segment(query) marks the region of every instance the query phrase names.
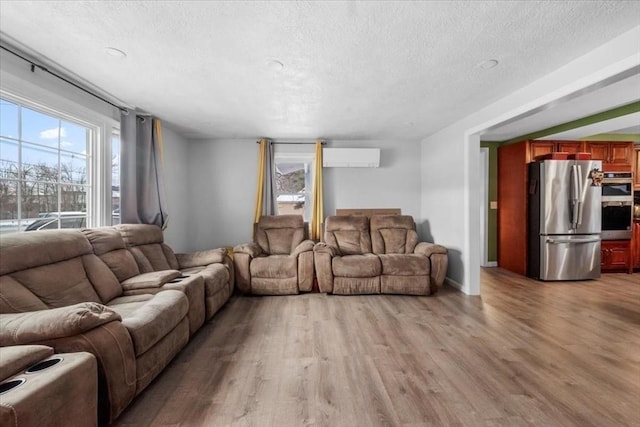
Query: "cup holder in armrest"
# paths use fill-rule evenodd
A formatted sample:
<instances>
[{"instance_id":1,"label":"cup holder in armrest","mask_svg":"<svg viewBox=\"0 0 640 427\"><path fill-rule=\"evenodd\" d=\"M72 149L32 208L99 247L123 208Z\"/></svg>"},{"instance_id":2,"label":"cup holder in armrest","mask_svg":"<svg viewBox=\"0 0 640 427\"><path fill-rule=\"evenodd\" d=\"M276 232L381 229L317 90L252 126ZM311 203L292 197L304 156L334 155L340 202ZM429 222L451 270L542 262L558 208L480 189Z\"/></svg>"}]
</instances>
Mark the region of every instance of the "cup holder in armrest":
<instances>
[{"instance_id":1,"label":"cup holder in armrest","mask_svg":"<svg viewBox=\"0 0 640 427\"><path fill-rule=\"evenodd\" d=\"M26 369L25 372L27 374L35 373L49 368L61 362L64 359L61 357L55 357L50 359L42 361Z\"/></svg>"},{"instance_id":2,"label":"cup holder in armrest","mask_svg":"<svg viewBox=\"0 0 640 427\"><path fill-rule=\"evenodd\" d=\"M3 394L21 385L27 381L23 378L17 378L19 379L14 379L0 384L0 394Z\"/></svg>"}]
</instances>

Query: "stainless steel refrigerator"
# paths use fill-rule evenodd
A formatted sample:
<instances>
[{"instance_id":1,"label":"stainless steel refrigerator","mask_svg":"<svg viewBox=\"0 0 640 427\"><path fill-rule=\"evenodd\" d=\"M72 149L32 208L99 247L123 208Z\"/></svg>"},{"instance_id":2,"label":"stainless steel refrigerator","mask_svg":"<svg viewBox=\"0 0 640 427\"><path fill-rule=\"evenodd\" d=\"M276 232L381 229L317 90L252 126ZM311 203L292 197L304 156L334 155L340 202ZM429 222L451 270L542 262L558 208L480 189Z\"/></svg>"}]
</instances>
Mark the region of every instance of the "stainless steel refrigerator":
<instances>
[{"instance_id":1,"label":"stainless steel refrigerator","mask_svg":"<svg viewBox=\"0 0 640 427\"><path fill-rule=\"evenodd\" d=\"M601 188L600 186L602 162L589 160L546 160L529 164L528 191L528 276L546 281L591 279L600 277Z\"/></svg>"}]
</instances>

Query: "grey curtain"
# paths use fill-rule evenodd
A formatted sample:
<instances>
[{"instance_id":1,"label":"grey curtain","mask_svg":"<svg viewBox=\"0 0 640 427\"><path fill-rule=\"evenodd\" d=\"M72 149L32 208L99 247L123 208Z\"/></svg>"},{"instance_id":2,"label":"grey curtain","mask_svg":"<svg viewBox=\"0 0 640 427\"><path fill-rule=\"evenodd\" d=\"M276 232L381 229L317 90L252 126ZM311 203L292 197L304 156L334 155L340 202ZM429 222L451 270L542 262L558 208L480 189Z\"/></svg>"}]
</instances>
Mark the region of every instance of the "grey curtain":
<instances>
[{"instance_id":1,"label":"grey curtain","mask_svg":"<svg viewBox=\"0 0 640 427\"><path fill-rule=\"evenodd\" d=\"M131 111L127 113L121 112L121 223L154 224L166 229L168 217L163 176L163 153L160 121L149 116L140 116Z\"/></svg>"},{"instance_id":2,"label":"grey curtain","mask_svg":"<svg viewBox=\"0 0 640 427\"><path fill-rule=\"evenodd\" d=\"M265 175L264 196L263 215L277 215L277 188L275 168L274 151L274 145L272 141L267 141L266 156Z\"/></svg>"}]
</instances>

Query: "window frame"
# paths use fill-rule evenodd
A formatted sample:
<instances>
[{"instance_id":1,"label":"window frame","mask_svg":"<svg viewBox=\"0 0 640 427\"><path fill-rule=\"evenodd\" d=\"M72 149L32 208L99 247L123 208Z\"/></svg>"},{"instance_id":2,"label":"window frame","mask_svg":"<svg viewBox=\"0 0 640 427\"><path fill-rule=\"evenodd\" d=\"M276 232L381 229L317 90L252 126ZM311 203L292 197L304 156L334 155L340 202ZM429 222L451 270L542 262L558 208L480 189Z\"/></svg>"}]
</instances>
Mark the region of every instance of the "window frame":
<instances>
[{"instance_id":1,"label":"window frame","mask_svg":"<svg viewBox=\"0 0 640 427\"><path fill-rule=\"evenodd\" d=\"M305 184L305 201L303 217L306 222L310 222L311 218L312 200L312 189L315 164L315 151L307 151L297 146L292 147L287 145L283 146L278 146L274 153L274 169L278 163L296 163L309 164L309 175L310 177L309 188L306 188L306 181ZM305 217L307 212L309 213L309 218ZM279 211L277 215L281 215Z\"/></svg>"},{"instance_id":2,"label":"window frame","mask_svg":"<svg viewBox=\"0 0 640 427\"><path fill-rule=\"evenodd\" d=\"M87 214L86 227L93 227L111 225L111 137L114 132L120 133L120 125L118 121L112 118L93 111L77 103L39 87L30 85L18 85L14 82L14 87L7 87L7 80L15 80L7 77L3 74L3 86L0 90L0 97L26 108L89 128L91 136L87 149L87 155L90 159L87 166L87 178L91 184L87 187ZM21 212L19 208L18 215L21 219Z\"/></svg>"}]
</instances>

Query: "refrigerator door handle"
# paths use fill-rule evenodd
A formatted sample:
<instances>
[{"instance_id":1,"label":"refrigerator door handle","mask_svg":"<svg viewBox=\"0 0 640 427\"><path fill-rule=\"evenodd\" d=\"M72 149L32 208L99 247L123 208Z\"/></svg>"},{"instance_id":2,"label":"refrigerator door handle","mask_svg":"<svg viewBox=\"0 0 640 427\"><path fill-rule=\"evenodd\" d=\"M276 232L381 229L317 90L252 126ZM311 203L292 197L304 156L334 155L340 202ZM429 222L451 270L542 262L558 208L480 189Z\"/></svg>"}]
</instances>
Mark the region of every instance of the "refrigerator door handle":
<instances>
[{"instance_id":1,"label":"refrigerator door handle","mask_svg":"<svg viewBox=\"0 0 640 427\"><path fill-rule=\"evenodd\" d=\"M571 228L576 230L578 223L578 205L579 197L578 176L579 176L578 172L577 165L571 165L571 191L570 195L571 199L570 201L571 213Z\"/></svg>"},{"instance_id":2,"label":"refrigerator door handle","mask_svg":"<svg viewBox=\"0 0 640 427\"><path fill-rule=\"evenodd\" d=\"M576 165L577 171L578 183L577 190L578 188L577 199L577 204L578 214L577 219L576 228L582 224L583 214L583 177L581 165Z\"/></svg>"},{"instance_id":3,"label":"refrigerator door handle","mask_svg":"<svg viewBox=\"0 0 640 427\"><path fill-rule=\"evenodd\" d=\"M546 243L555 244L567 244L565 243L574 244L578 244L593 243L599 242L601 241L600 237L596 237L598 238L576 239L560 239L548 238L546 239Z\"/></svg>"}]
</instances>

